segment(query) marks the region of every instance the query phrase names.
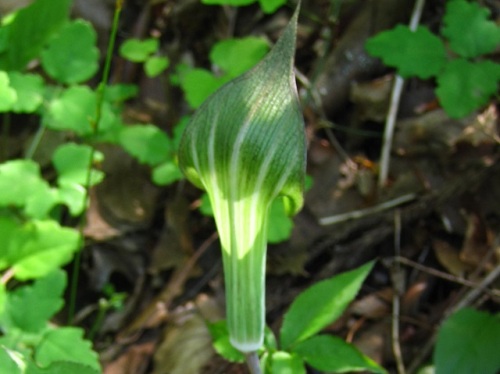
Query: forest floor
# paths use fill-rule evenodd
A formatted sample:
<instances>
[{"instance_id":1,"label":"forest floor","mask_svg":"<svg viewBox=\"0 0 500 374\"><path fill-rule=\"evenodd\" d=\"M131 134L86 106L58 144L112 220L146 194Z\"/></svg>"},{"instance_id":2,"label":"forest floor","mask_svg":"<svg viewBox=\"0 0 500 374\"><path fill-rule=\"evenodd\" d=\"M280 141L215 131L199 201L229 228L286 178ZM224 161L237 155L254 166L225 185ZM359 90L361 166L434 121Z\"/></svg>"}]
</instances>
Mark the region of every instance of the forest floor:
<instances>
[{"instance_id":1,"label":"forest floor","mask_svg":"<svg viewBox=\"0 0 500 374\"><path fill-rule=\"evenodd\" d=\"M484 277L500 265L500 169L498 103L492 103L460 121L448 117L435 98L433 80L408 79L404 86L391 156L388 179L380 186L378 182L384 125L395 73L364 52L366 38L399 22L408 23L412 1L312 1L304 1L299 23L296 61L299 91L304 112L308 142L308 173L312 178L312 187L306 192L304 209L295 217L291 239L268 247L267 302L267 323L277 332L284 313L300 291L317 282L376 258L376 266L362 288L358 298L328 331L355 344L359 349L393 373L402 363L410 374L431 361L435 334L441 322L460 306L471 306L487 310L498 310L499 284L483 286ZM185 180L164 188L153 185L149 171L117 147L103 146L105 181L92 189L80 278L76 322L90 330L106 374L179 373L186 374L247 373L245 365L228 363L215 354L205 322L224 318L224 290L220 251L214 221L198 212L201 193ZM112 67L112 82L137 84L140 96L127 104L125 114L129 123L153 123L170 133L181 117L191 113L178 86L172 85L169 76L179 61L210 69L207 55L213 42L232 36L260 35L274 42L294 10L286 6L271 15L263 14L257 4L239 9L210 6L190 1L125 1L118 40L159 36L160 50L169 56L172 68L158 78L147 78L139 66L115 57ZM97 26L101 46L107 45L109 25L101 19L113 6L89 2L78 11ZM433 29L440 26L444 0L429 3L421 21ZM108 306L101 316L97 312L105 299Z\"/></svg>"}]
</instances>

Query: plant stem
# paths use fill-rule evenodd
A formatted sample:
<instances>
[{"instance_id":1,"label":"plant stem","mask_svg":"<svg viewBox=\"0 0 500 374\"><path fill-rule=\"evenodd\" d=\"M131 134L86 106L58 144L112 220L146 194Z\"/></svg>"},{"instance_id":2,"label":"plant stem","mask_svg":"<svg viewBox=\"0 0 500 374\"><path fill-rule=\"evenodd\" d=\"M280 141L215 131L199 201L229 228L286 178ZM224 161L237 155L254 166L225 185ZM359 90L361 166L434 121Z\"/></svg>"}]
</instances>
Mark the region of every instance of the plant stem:
<instances>
[{"instance_id":1,"label":"plant stem","mask_svg":"<svg viewBox=\"0 0 500 374\"><path fill-rule=\"evenodd\" d=\"M73 270L70 287L70 298L68 310L68 322L72 323L75 313L76 298L77 292L82 250L84 245L84 239L83 232L86 220L86 209L88 205L89 197L89 191L91 183L91 176L92 168L95 152L95 148L91 143L91 152L88 165L86 178L84 200L85 211L82 214L79 226L79 230L80 234L78 247L81 249L76 253L73 265ZM93 132L94 136L98 134L102 111L105 89L109 79L111 64L118 27L119 20L124 0L116 0L113 22L105 62L102 78L97 91L97 95L96 114L92 124Z\"/></svg>"},{"instance_id":2,"label":"plant stem","mask_svg":"<svg viewBox=\"0 0 500 374\"><path fill-rule=\"evenodd\" d=\"M249 368L251 374L262 374L262 371L260 367L260 362L256 351L249 353L245 355L248 368Z\"/></svg>"},{"instance_id":3,"label":"plant stem","mask_svg":"<svg viewBox=\"0 0 500 374\"><path fill-rule=\"evenodd\" d=\"M396 75L391 96L389 109L385 125L383 140L383 145L381 155L379 179L378 182L380 188L385 185L389 170L390 156L392 146L392 142L399 105L401 95L404 83L404 79L400 75ZM411 31L415 31L417 27L425 4L425 0L416 0L409 26Z\"/></svg>"}]
</instances>

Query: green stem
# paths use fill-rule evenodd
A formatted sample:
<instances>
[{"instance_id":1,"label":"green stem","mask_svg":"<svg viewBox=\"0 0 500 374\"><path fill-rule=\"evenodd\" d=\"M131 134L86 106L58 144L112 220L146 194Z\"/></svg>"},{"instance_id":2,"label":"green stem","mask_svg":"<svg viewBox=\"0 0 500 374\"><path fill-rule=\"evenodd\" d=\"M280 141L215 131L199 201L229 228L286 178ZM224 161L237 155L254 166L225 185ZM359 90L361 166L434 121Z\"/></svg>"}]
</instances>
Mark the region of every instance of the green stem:
<instances>
[{"instance_id":1,"label":"green stem","mask_svg":"<svg viewBox=\"0 0 500 374\"><path fill-rule=\"evenodd\" d=\"M260 374L263 372L262 371L260 367L260 362L258 356L256 352L251 352L247 354L246 355L246 362L251 374Z\"/></svg>"},{"instance_id":2,"label":"green stem","mask_svg":"<svg viewBox=\"0 0 500 374\"><path fill-rule=\"evenodd\" d=\"M92 124L94 137L99 133L99 126L102 114L102 105L103 105L105 89L108 82L116 37L118 28L119 20L123 4L123 0L116 0L113 22L104 66L103 75L97 93L96 115ZM75 313L75 309L81 258L81 254L84 244L83 230L85 225L85 221L86 211L82 215L79 227L80 237L78 246L81 249L76 253L73 265L73 270L70 289L70 298L68 316L69 323L72 323ZM95 148L92 144L92 149L87 170L86 181L85 185L84 206L88 206L92 167L95 153Z\"/></svg>"},{"instance_id":3,"label":"green stem","mask_svg":"<svg viewBox=\"0 0 500 374\"><path fill-rule=\"evenodd\" d=\"M263 345L265 318L265 266L267 243L266 238L267 218L267 204L263 204L254 196L231 201L219 200L214 203L214 213L219 216L215 222L230 222L229 227L218 227L222 247L226 294L227 321L231 344L240 351L246 353L256 351Z\"/></svg>"}]
</instances>

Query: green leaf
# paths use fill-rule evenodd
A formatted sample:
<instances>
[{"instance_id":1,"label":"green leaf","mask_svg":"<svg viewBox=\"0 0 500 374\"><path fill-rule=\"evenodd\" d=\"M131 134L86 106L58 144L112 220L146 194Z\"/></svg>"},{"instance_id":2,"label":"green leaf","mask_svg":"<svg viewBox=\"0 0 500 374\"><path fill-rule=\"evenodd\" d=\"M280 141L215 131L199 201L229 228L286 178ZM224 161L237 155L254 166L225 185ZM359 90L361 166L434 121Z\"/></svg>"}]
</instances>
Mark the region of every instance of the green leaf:
<instances>
[{"instance_id":1,"label":"green leaf","mask_svg":"<svg viewBox=\"0 0 500 374\"><path fill-rule=\"evenodd\" d=\"M30 221L21 226L15 224L10 220L3 218L0 222L0 229L7 235L0 239L5 252L0 259L1 268L12 267L15 278L21 280L33 279L45 276L53 270L66 264L70 261L74 252L78 249L79 239L79 235L76 230L62 227L55 221Z\"/></svg>"},{"instance_id":2,"label":"green leaf","mask_svg":"<svg viewBox=\"0 0 500 374\"><path fill-rule=\"evenodd\" d=\"M159 43L157 39L150 38L145 40L133 39L129 39L124 42L120 47L119 51L121 56L133 62L145 62L151 54L155 53L158 49Z\"/></svg>"},{"instance_id":3,"label":"green leaf","mask_svg":"<svg viewBox=\"0 0 500 374\"><path fill-rule=\"evenodd\" d=\"M6 72L0 71L0 112L7 112L12 110L13 106L17 99L17 94L15 90L10 86L10 82L9 77Z\"/></svg>"},{"instance_id":4,"label":"green leaf","mask_svg":"<svg viewBox=\"0 0 500 374\"><path fill-rule=\"evenodd\" d=\"M298 343L292 350L303 358L305 362L319 371L340 373L344 372L367 371L383 374L387 372L372 360L364 355L354 346L335 336L323 335L318 335Z\"/></svg>"},{"instance_id":5,"label":"green leaf","mask_svg":"<svg viewBox=\"0 0 500 374\"><path fill-rule=\"evenodd\" d=\"M114 84L106 87L104 95L104 99L109 102L120 102L136 97L138 92L138 89L137 85L131 84Z\"/></svg>"},{"instance_id":6,"label":"green leaf","mask_svg":"<svg viewBox=\"0 0 500 374\"><path fill-rule=\"evenodd\" d=\"M169 65L169 61L168 58L159 56L150 56L146 61L144 67L147 76L150 77L154 77L158 75L164 71Z\"/></svg>"},{"instance_id":7,"label":"green leaf","mask_svg":"<svg viewBox=\"0 0 500 374\"><path fill-rule=\"evenodd\" d=\"M269 46L265 39L258 37L245 37L247 38L235 39L228 39L217 43L212 49L210 53L210 57L211 61L227 73L230 78L234 78L247 71L261 60L265 56L269 49Z\"/></svg>"},{"instance_id":8,"label":"green leaf","mask_svg":"<svg viewBox=\"0 0 500 374\"><path fill-rule=\"evenodd\" d=\"M4 282L1 282L0 285L0 316L4 312L7 299L7 293Z\"/></svg>"},{"instance_id":9,"label":"green leaf","mask_svg":"<svg viewBox=\"0 0 500 374\"><path fill-rule=\"evenodd\" d=\"M50 193L50 188L47 182L41 178L39 165L35 162L31 160L13 160L0 164L0 206L7 206L12 205L20 207L30 204L34 197L34 193L44 193L48 196Z\"/></svg>"},{"instance_id":10,"label":"green leaf","mask_svg":"<svg viewBox=\"0 0 500 374\"><path fill-rule=\"evenodd\" d=\"M53 78L63 83L69 84L80 83L90 79L97 72L98 66L99 52L96 45L97 39L97 35L91 24L82 20L77 20L65 25L50 41L47 47L42 53L41 57L42 65L47 73Z\"/></svg>"},{"instance_id":11,"label":"green leaf","mask_svg":"<svg viewBox=\"0 0 500 374\"><path fill-rule=\"evenodd\" d=\"M18 113L30 113L34 112L39 108L43 101L44 85L42 77L34 74L24 74L16 72L9 72L10 86L16 91L17 98L12 107L12 111Z\"/></svg>"},{"instance_id":12,"label":"green leaf","mask_svg":"<svg viewBox=\"0 0 500 374\"><path fill-rule=\"evenodd\" d=\"M0 373L19 374L24 374L23 366L24 366L23 358L19 353L0 345Z\"/></svg>"},{"instance_id":13,"label":"green leaf","mask_svg":"<svg viewBox=\"0 0 500 374\"><path fill-rule=\"evenodd\" d=\"M500 80L500 65L488 60L484 61L480 61L472 63L463 59L455 59L447 64L443 72L438 77L438 86L436 93L442 106L450 117L457 118L464 117L487 103L491 96L497 93L498 83Z\"/></svg>"},{"instance_id":14,"label":"green leaf","mask_svg":"<svg viewBox=\"0 0 500 374\"><path fill-rule=\"evenodd\" d=\"M273 353L271 359L271 373L288 374L306 374L306 370L304 364L302 360L299 356L295 354L282 351L278 351Z\"/></svg>"},{"instance_id":15,"label":"green leaf","mask_svg":"<svg viewBox=\"0 0 500 374\"><path fill-rule=\"evenodd\" d=\"M53 363L46 368L37 368L33 373L29 370L27 374L100 374L102 371L94 369L90 366L75 362L59 361Z\"/></svg>"},{"instance_id":16,"label":"green leaf","mask_svg":"<svg viewBox=\"0 0 500 374\"><path fill-rule=\"evenodd\" d=\"M41 50L49 38L67 21L72 0L37 0L30 5L18 11L11 23L6 26L7 30L7 40L6 44L7 48L5 54L0 55L0 68L11 70L21 70L33 59L39 56Z\"/></svg>"},{"instance_id":17,"label":"green leaf","mask_svg":"<svg viewBox=\"0 0 500 374\"><path fill-rule=\"evenodd\" d=\"M203 193L201 197L201 203L199 207L201 213L206 216L210 216L213 217L214 213L212 207L209 197L207 193Z\"/></svg>"},{"instance_id":18,"label":"green leaf","mask_svg":"<svg viewBox=\"0 0 500 374\"><path fill-rule=\"evenodd\" d=\"M48 321L55 313L61 309L64 304L62 297L66 284L66 275L62 270L58 269L53 271L44 277L36 280L33 284L20 287L8 294L4 312L1 319L4 325L8 328L17 328L25 332L32 333L38 333L46 327Z\"/></svg>"},{"instance_id":19,"label":"green leaf","mask_svg":"<svg viewBox=\"0 0 500 374\"><path fill-rule=\"evenodd\" d=\"M430 32L426 27L422 26L418 27L416 31L412 32L407 26L399 25L394 28L380 33L369 39L365 45L366 49L371 55L381 58L385 65L397 68L399 74L405 78L415 76L424 79L431 77L439 73L447 61L446 51L442 42L439 38Z\"/></svg>"},{"instance_id":20,"label":"green leaf","mask_svg":"<svg viewBox=\"0 0 500 374\"><path fill-rule=\"evenodd\" d=\"M50 330L45 333L40 343L36 348L35 357L36 362L42 367L46 367L59 361L67 361L82 364L91 367L92 369L100 371L100 366L97 353L92 350L91 342L83 338L83 329L72 327L64 327Z\"/></svg>"},{"instance_id":21,"label":"green leaf","mask_svg":"<svg viewBox=\"0 0 500 374\"><path fill-rule=\"evenodd\" d=\"M295 299L287 313L285 314L283 324L280 333L280 337L281 345L284 349L288 349L294 345L310 337L318 332L334 321L341 315L348 305L356 296L363 282L371 270L374 264L370 262L354 270L337 275L330 279L322 281L312 286L303 292Z\"/></svg>"},{"instance_id":22,"label":"green leaf","mask_svg":"<svg viewBox=\"0 0 500 374\"><path fill-rule=\"evenodd\" d=\"M98 163L103 161L104 157L102 153L97 151L93 151L89 145L85 145L72 143L67 143L58 147L54 152L52 160L58 175L58 183L62 185L66 185L74 183L85 186L87 182L88 169L93 166L90 162L91 157L93 156L93 163ZM104 172L92 168L90 178L90 185L92 186L101 182L104 178Z\"/></svg>"},{"instance_id":23,"label":"green leaf","mask_svg":"<svg viewBox=\"0 0 500 374\"><path fill-rule=\"evenodd\" d=\"M223 5L240 6L244 6L249 5L256 2L258 0L202 0L202 3L209 5ZM286 4L286 0L259 0L259 3L263 11L268 14L274 13L280 6Z\"/></svg>"},{"instance_id":24,"label":"green leaf","mask_svg":"<svg viewBox=\"0 0 500 374\"><path fill-rule=\"evenodd\" d=\"M33 191L31 195L28 197L24 211L26 215L32 218L39 219L43 219L48 217L53 207L57 205L59 201L58 196L58 192L56 189L44 187Z\"/></svg>"},{"instance_id":25,"label":"green leaf","mask_svg":"<svg viewBox=\"0 0 500 374\"><path fill-rule=\"evenodd\" d=\"M169 158L171 151L171 142L167 135L157 127L153 125L134 125L125 127L122 129L119 135L119 143L128 153L137 158L140 162L152 165L157 165Z\"/></svg>"},{"instance_id":26,"label":"green leaf","mask_svg":"<svg viewBox=\"0 0 500 374\"><path fill-rule=\"evenodd\" d=\"M78 183L72 182L58 181L59 187L57 191L58 195L58 202L66 205L69 209L71 215L76 216L84 212L85 207L86 197L85 187Z\"/></svg>"},{"instance_id":27,"label":"green leaf","mask_svg":"<svg viewBox=\"0 0 500 374\"><path fill-rule=\"evenodd\" d=\"M73 86L64 91L61 96L52 101L49 107L49 120L45 122L46 127L56 130L71 130L80 135L90 135L92 132L91 124L95 117L97 101L95 93L89 88L85 86Z\"/></svg>"},{"instance_id":28,"label":"green leaf","mask_svg":"<svg viewBox=\"0 0 500 374\"><path fill-rule=\"evenodd\" d=\"M269 211L268 224L268 239L267 237L269 243L278 243L287 240L290 236L293 229L293 221L286 213L284 202L282 198L278 198L273 201L270 207Z\"/></svg>"},{"instance_id":29,"label":"green leaf","mask_svg":"<svg viewBox=\"0 0 500 374\"><path fill-rule=\"evenodd\" d=\"M221 320L214 323L208 323L207 326L213 341L213 346L217 353L223 357L227 360L231 362L236 362L240 363L245 362L245 358L244 354L239 351L232 346L229 339L229 333L227 328L227 324L225 320Z\"/></svg>"},{"instance_id":30,"label":"green leaf","mask_svg":"<svg viewBox=\"0 0 500 374\"><path fill-rule=\"evenodd\" d=\"M492 52L497 48L500 43L500 28L494 21L487 19L491 16L489 9L478 4L479 3L462 0L447 1L446 8L446 12L443 18L444 24L442 32L443 36L447 37L450 42L450 47L462 57L471 58Z\"/></svg>"},{"instance_id":31,"label":"green leaf","mask_svg":"<svg viewBox=\"0 0 500 374\"><path fill-rule=\"evenodd\" d=\"M434 355L434 362L436 369L436 373L443 374L469 374L473 373L482 374L497 374L500 367L500 356L497 349L500 345L500 322L499 315L495 316L482 312L467 308L459 311L454 314L445 321L439 330Z\"/></svg>"},{"instance_id":32,"label":"green leaf","mask_svg":"<svg viewBox=\"0 0 500 374\"><path fill-rule=\"evenodd\" d=\"M191 69L180 73L180 84L183 91L184 91L186 100L192 108L197 108L212 94L228 80L222 78L218 78L208 71L203 69Z\"/></svg>"},{"instance_id":33,"label":"green leaf","mask_svg":"<svg viewBox=\"0 0 500 374\"><path fill-rule=\"evenodd\" d=\"M168 185L182 179L183 175L178 166L173 160L169 160L155 167L152 172L152 179L155 184L160 185Z\"/></svg>"},{"instance_id":34,"label":"green leaf","mask_svg":"<svg viewBox=\"0 0 500 374\"><path fill-rule=\"evenodd\" d=\"M275 12L278 8L286 4L287 0L259 0L260 5L264 13L271 14Z\"/></svg>"}]
</instances>

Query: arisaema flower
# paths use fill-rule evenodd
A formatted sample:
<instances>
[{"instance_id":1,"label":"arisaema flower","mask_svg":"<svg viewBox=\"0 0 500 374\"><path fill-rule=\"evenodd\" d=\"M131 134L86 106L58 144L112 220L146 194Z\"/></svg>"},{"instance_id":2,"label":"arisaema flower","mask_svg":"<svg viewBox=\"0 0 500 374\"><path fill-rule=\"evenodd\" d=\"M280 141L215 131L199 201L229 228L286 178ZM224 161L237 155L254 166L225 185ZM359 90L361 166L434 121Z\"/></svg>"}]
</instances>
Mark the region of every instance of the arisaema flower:
<instances>
[{"instance_id":1,"label":"arisaema flower","mask_svg":"<svg viewBox=\"0 0 500 374\"><path fill-rule=\"evenodd\" d=\"M269 54L253 69L225 85L205 101L192 118L184 132L179 151L179 164L188 179L197 186L207 191L211 202L222 248L225 280L228 328L232 345L242 352L253 352L260 348L263 342L265 319L265 272L268 210L273 200L279 196L284 196L287 212L291 215L296 213L302 208L306 153L304 123L298 99L293 68L298 9L283 34Z\"/></svg>"}]
</instances>

